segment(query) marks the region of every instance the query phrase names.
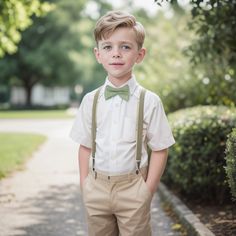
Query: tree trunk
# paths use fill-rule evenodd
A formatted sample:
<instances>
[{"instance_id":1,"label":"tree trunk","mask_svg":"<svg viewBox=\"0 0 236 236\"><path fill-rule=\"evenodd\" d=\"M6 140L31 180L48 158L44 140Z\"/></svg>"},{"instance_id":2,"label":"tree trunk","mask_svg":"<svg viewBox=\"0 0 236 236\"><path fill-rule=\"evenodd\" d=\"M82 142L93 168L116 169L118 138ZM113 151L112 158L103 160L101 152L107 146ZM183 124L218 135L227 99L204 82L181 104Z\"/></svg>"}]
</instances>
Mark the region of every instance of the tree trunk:
<instances>
[{"instance_id":1,"label":"tree trunk","mask_svg":"<svg viewBox=\"0 0 236 236\"><path fill-rule=\"evenodd\" d=\"M40 78L33 76L31 77L25 77L25 79L23 79L23 84L26 94L26 101L25 106L29 108L32 108L32 90L34 86L38 83L39 80L40 82Z\"/></svg>"},{"instance_id":2,"label":"tree trunk","mask_svg":"<svg viewBox=\"0 0 236 236\"><path fill-rule=\"evenodd\" d=\"M23 85L26 95L26 99L25 106L28 108L32 107L32 100L31 102L32 93L33 83L31 83L31 79L26 78L24 79L23 80Z\"/></svg>"},{"instance_id":3,"label":"tree trunk","mask_svg":"<svg viewBox=\"0 0 236 236\"><path fill-rule=\"evenodd\" d=\"M32 107L32 103L31 99L32 95L31 97L32 93L32 88L34 87L30 86L25 86L26 96L26 105L25 103L26 107L30 107L28 108Z\"/></svg>"}]
</instances>

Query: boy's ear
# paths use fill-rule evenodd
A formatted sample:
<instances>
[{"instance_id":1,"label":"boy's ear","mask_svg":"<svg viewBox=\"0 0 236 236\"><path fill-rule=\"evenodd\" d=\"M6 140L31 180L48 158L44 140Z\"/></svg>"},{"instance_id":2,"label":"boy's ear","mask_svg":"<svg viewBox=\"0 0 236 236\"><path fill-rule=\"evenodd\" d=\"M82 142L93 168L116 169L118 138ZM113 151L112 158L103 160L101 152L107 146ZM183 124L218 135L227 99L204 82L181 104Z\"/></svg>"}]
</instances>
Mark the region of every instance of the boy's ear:
<instances>
[{"instance_id":1,"label":"boy's ear","mask_svg":"<svg viewBox=\"0 0 236 236\"><path fill-rule=\"evenodd\" d=\"M99 49L95 47L94 50L94 52L97 62L101 64L100 57Z\"/></svg>"},{"instance_id":2,"label":"boy's ear","mask_svg":"<svg viewBox=\"0 0 236 236\"><path fill-rule=\"evenodd\" d=\"M138 63L142 62L144 58L146 53L146 49L145 48L141 48L139 51L138 56L136 60L136 63Z\"/></svg>"}]
</instances>

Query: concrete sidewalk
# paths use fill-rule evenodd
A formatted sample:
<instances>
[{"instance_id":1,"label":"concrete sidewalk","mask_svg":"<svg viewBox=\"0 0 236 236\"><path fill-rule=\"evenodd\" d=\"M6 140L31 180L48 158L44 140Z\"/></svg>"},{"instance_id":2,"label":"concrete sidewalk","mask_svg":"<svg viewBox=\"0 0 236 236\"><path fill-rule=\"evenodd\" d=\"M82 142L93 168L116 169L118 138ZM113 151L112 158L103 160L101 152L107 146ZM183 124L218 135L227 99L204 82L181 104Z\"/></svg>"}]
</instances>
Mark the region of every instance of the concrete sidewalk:
<instances>
[{"instance_id":1,"label":"concrete sidewalk","mask_svg":"<svg viewBox=\"0 0 236 236\"><path fill-rule=\"evenodd\" d=\"M13 236L17 235L24 236L76 236L81 235L86 236L86 224L84 218L84 212L79 189L79 179L77 157L77 152L78 146L67 137L73 120L0 120L0 132L32 132L44 134L48 136L47 142L36 151L32 158L26 165L25 169L16 173L0 182L0 236ZM155 194L152 203L152 216L153 236L182 235L178 232L172 231L171 227L175 223L166 215L161 206L158 194Z\"/></svg>"}]
</instances>

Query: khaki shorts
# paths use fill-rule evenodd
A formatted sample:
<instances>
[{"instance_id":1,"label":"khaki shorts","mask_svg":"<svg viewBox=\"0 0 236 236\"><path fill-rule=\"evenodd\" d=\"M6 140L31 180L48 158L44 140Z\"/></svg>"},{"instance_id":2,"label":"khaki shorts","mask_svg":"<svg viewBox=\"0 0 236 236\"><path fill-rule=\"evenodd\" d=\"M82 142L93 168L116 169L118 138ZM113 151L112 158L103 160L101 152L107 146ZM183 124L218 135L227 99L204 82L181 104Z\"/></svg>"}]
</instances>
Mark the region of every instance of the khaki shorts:
<instances>
[{"instance_id":1,"label":"khaki shorts","mask_svg":"<svg viewBox=\"0 0 236 236\"><path fill-rule=\"evenodd\" d=\"M84 181L83 190L83 199L87 215L88 228L89 236L144 236L150 236L151 232L150 217L151 219L150 206L152 198L152 194L145 182L147 174L147 168L143 168L137 173L115 176L108 176L101 173L96 174L91 171Z\"/></svg>"}]
</instances>

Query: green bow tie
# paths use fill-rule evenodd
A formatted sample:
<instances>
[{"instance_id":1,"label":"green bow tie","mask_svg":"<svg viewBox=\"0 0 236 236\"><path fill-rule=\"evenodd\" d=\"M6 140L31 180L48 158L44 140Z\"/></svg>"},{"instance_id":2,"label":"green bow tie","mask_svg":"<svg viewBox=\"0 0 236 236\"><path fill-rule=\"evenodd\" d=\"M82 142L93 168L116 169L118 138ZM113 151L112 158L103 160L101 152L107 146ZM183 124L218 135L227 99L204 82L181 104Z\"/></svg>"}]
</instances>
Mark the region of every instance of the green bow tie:
<instances>
[{"instance_id":1,"label":"green bow tie","mask_svg":"<svg viewBox=\"0 0 236 236\"><path fill-rule=\"evenodd\" d=\"M115 88L108 85L107 85L105 89L105 94L104 92L105 98L106 100L113 97L114 96L118 95L123 99L127 101L129 100L129 86L127 85L120 88Z\"/></svg>"}]
</instances>

